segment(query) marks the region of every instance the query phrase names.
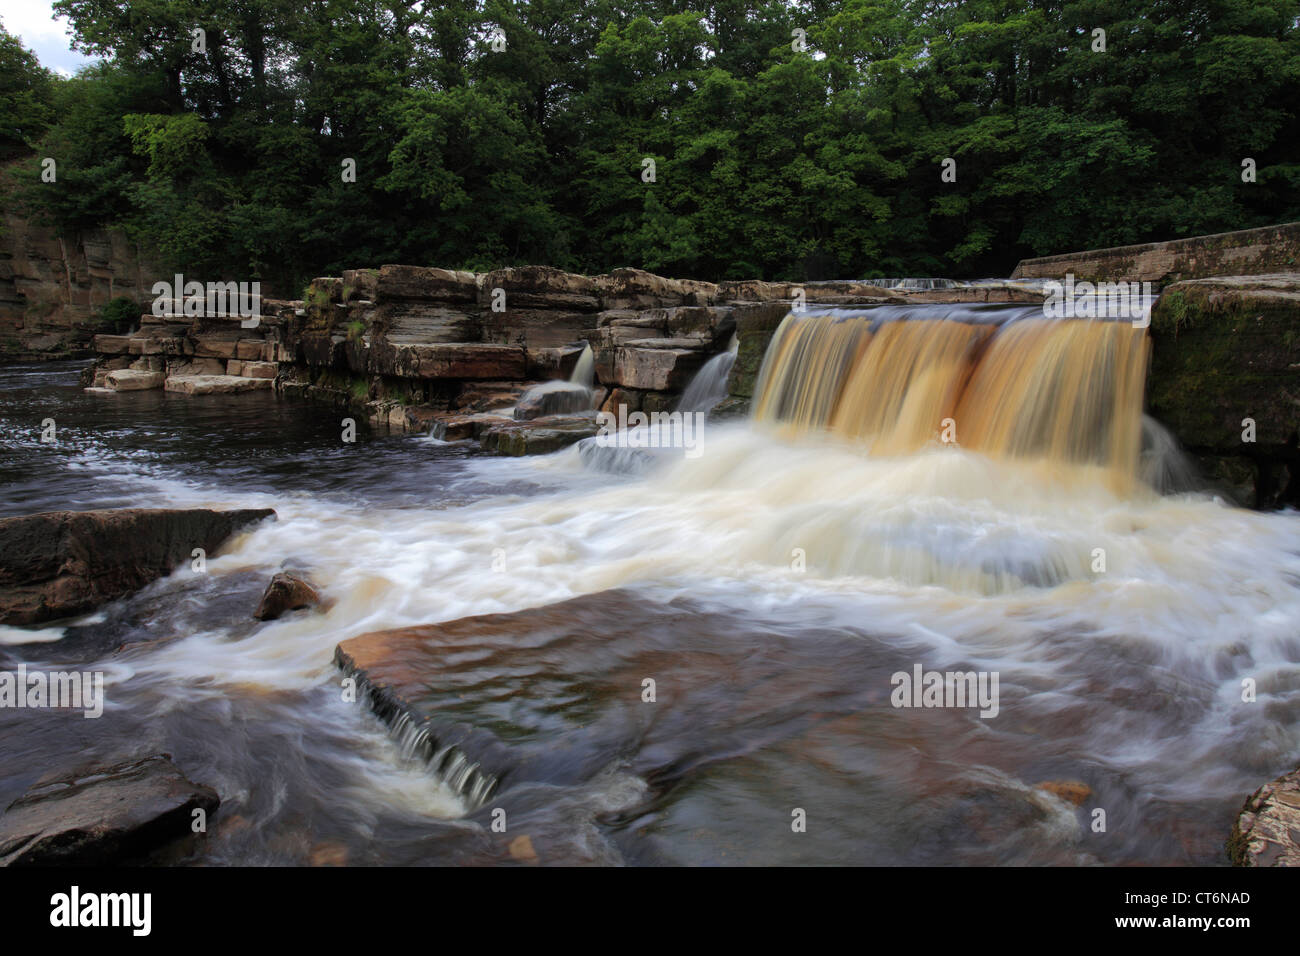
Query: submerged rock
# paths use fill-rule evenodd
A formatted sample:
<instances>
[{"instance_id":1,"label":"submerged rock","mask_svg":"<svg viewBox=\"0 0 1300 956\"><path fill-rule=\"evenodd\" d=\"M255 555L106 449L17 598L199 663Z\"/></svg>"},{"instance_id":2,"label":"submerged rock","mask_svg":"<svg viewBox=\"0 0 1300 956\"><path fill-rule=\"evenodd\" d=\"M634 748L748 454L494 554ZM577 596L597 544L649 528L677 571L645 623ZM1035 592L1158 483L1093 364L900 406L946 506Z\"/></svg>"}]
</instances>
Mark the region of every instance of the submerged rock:
<instances>
[{"instance_id":1,"label":"submerged rock","mask_svg":"<svg viewBox=\"0 0 1300 956\"><path fill-rule=\"evenodd\" d=\"M111 600L122 597L167 574L183 562L190 561L196 548L210 555L238 529L276 514L272 509L211 510L203 509L127 509L79 512L52 512L0 520L0 624L29 625L88 612Z\"/></svg>"},{"instance_id":2,"label":"submerged rock","mask_svg":"<svg viewBox=\"0 0 1300 956\"><path fill-rule=\"evenodd\" d=\"M274 575L265 592L253 616L260 620L275 620L288 611L318 606L321 601L319 593L309 582L289 572L281 572Z\"/></svg>"},{"instance_id":3,"label":"submerged rock","mask_svg":"<svg viewBox=\"0 0 1300 956\"><path fill-rule=\"evenodd\" d=\"M1234 865L1247 867L1300 866L1300 767L1259 788L1247 799L1235 822L1227 847L1229 857Z\"/></svg>"},{"instance_id":4,"label":"submerged rock","mask_svg":"<svg viewBox=\"0 0 1300 956\"><path fill-rule=\"evenodd\" d=\"M0 818L0 865L112 864L137 859L173 840L190 835L196 809L209 816L221 803L216 792L185 777L166 755L155 755L105 768L99 767L42 782L9 806Z\"/></svg>"},{"instance_id":5,"label":"submerged rock","mask_svg":"<svg viewBox=\"0 0 1300 956\"><path fill-rule=\"evenodd\" d=\"M593 418L563 417L545 417L523 422L512 422L492 427L481 434L480 441L484 449L511 456L546 454L559 450L597 433L598 427Z\"/></svg>"},{"instance_id":6,"label":"submerged rock","mask_svg":"<svg viewBox=\"0 0 1300 956\"><path fill-rule=\"evenodd\" d=\"M1040 782L1037 787L1058 797L1076 806L1082 806L1092 792L1091 787L1085 783L1077 781L1058 780Z\"/></svg>"},{"instance_id":7,"label":"submerged rock","mask_svg":"<svg viewBox=\"0 0 1300 956\"><path fill-rule=\"evenodd\" d=\"M514 419L523 421L551 415L567 414L591 410L593 403L592 390L582 385L561 380L555 380L532 387L523 394L514 409Z\"/></svg>"}]
</instances>

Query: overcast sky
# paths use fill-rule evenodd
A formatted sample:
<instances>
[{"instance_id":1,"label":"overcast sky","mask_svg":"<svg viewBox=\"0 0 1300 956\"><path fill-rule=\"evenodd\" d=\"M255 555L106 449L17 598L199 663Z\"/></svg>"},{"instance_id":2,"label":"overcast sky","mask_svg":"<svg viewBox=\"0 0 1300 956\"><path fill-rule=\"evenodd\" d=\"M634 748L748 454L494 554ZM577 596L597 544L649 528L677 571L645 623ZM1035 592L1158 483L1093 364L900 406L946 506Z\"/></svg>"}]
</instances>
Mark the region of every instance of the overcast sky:
<instances>
[{"instance_id":1,"label":"overcast sky","mask_svg":"<svg viewBox=\"0 0 1300 956\"><path fill-rule=\"evenodd\" d=\"M67 20L52 18L50 0L0 0L0 19L8 32L21 37L24 47L34 50L42 65L63 75L71 75L81 66L93 60L70 50L71 39L67 32Z\"/></svg>"}]
</instances>

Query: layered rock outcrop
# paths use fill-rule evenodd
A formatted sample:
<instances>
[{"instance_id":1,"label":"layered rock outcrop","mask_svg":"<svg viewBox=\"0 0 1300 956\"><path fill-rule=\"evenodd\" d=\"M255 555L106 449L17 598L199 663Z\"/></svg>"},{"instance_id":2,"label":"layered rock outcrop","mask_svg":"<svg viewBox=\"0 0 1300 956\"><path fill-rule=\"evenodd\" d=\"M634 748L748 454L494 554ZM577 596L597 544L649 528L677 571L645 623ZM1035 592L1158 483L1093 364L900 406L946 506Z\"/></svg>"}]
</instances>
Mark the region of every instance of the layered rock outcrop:
<instances>
[{"instance_id":1,"label":"layered rock outcrop","mask_svg":"<svg viewBox=\"0 0 1300 956\"><path fill-rule=\"evenodd\" d=\"M102 329L98 311L117 296L144 303L160 271L143 257L119 230L90 230L71 238L61 238L50 228L39 226L17 215L5 213L0 231L0 352L19 358L59 357L89 350L92 336Z\"/></svg>"},{"instance_id":2,"label":"layered rock outcrop","mask_svg":"<svg viewBox=\"0 0 1300 956\"><path fill-rule=\"evenodd\" d=\"M0 520L0 624L29 625L88 612L108 601L129 594L191 560L196 548L209 557L238 530L275 514L271 509L249 509L232 511L152 509L129 509L81 512L52 512Z\"/></svg>"},{"instance_id":3,"label":"layered rock outcrop","mask_svg":"<svg viewBox=\"0 0 1300 956\"><path fill-rule=\"evenodd\" d=\"M194 813L213 814L221 801L213 789L190 781L165 755L159 754L106 767L94 767L44 780L9 806L0 817L0 866L104 865L143 861L151 853L169 842L191 836Z\"/></svg>"},{"instance_id":4,"label":"layered rock outcrop","mask_svg":"<svg viewBox=\"0 0 1300 956\"><path fill-rule=\"evenodd\" d=\"M715 415L744 413L773 332L793 306L1039 302L1045 293L1034 285L1014 282L877 284L855 281L792 283L751 280L714 283L666 278L631 268L588 277L537 265L477 273L407 265L386 265L312 280L301 300L260 299L256 322L234 315L187 316L178 304L161 317L146 313L131 335L100 334L93 341L102 358L84 384L101 389L162 388L189 396L266 389L331 403L378 424L452 440L475 439L506 454L549 450L593 433L596 411L671 411L685 386L708 359L737 342L727 398ZM1150 409L1203 464L1211 477L1243 503L1264 507L1300 503L1297 407L1300 403L1300 333L1294 326L1300 303L1300 277L1294 272L1251 276L1270 266L1294 269L1300 223L1266 229L1026 261L1016 271L1017 276L1042 276L1170 282L1152 314L1153 358L1148 390ZM592 408L542 405L515 410L529 385L570 377L586 345L594 352ZM1171 281L1226 268L1247 274ZM1257 423L1255 441L1243 440L1247 418ZM551 421L560 410L578 421Z\"/></svg>"},{"instance_id":5,"label":"layered rock outcrop","mask_svg":"<svg viewBox=\"0 0 1300 956\"><path fill-rule=\"evenodd\" d=\"M1296 769L1263 786L1247 799L1235 822L1227 845L1228 855L1234 865L1247 867L1300 866L1300 769Z\"/></svg>"},{"instance_id":6,"label":"layered rock outcrop","mask_svg":"<svg viewBox=\"0 0 1300 956\"><path fill-rule=\"evenodd\" d=\"M917 301L1008 301L1042 296L1011 286L901 292L862 282L787 283L754 281L714 283L666 278L630 268L596 276L575 275L544 266L513 267L480 274L429 267L387 265L313 280L300 301L259 299L257 321L235 315L185 315L184 303L170 303L165 315L145 314L133 335L97 335L94 346L104 357L85 383L94 388L123 389L161 385L171 392L199 395L274 387L282 393L326 401L368 417L372 422L453 440L473 437L504 454L530 454L562 447L594 432L596 411L668 411L699 369L740 335L734 394L747 399L771 331L792 305L863 305ZM569 378L586 346L593 352L594 380L590 403L544 404L515 410L529 384Z\"/></svg>"}]
</instances>

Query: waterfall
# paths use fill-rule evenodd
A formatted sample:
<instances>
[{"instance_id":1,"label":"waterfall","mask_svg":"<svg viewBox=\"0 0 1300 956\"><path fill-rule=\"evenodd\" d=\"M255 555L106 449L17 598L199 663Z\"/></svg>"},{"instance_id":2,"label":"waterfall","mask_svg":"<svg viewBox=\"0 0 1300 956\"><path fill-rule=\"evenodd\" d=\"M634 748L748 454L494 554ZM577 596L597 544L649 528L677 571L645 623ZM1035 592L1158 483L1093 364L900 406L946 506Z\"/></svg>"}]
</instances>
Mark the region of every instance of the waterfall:
<instances>
[{"instance_id":1,"label":"waterfall","mask_svg":"<svg viewBox=\"0 0 1300 956\"><path fill-rule=\"evenodd\" d=\"M568 381L557 379L532 386L523 393L513 411L513 417L517 420L527 420L544 416L570 414L591 411L593 403L594 383L594 353L589 343L584 343L584 348Z\"/></svg>"},{"instance_id":2,"label":"waterfall","mask_svg":"<svg viewBox=\"0 0 1300 956\"><path fill-rule=\"evenodd\" d=\"M738 339L734 334L727 351L715 356L702 366L690 382L679 400L676 410L682 412L709 412L727 396L728 379L738 351Z\"/></svg>"},{"instance_id":3,"label":"waterfall","mask_svg":"<svg viewBox=\"0 0 1300 956\"><path fill-rule=\"evenodd\" d=\"M1149 345L1144 329L1125 321L1046 319L1040 306L940 305L827 310L787 315L772 339L755 389L754 418L797 432L820 431L867 446L873 454L905 455L936 439L995 457L1028 458L1101 467L1115 485L1126 485L1138 477L1142 439L1142 401Z\"/></svg>"},{"instance_id":4,"label":"waterfall","mask_svg":"<svg viewBox=\"0 0 1300 956\"><path fill-rule=\"evenodd\" d=\"M594 354L590 344L584 342L584 348L569 380L570 383L584 387L590 393L594 387Z\"/></svg>"}]
</instances>

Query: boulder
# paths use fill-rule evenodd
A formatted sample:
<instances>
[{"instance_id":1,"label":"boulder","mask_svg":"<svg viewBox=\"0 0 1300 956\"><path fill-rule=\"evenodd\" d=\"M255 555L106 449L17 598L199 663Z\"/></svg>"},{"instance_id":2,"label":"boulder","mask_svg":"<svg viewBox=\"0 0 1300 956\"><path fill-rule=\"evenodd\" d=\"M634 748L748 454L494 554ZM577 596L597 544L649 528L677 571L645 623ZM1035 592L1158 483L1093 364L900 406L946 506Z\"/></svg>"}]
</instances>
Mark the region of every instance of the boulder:
<instances>
[{"instance_id":1,"label":"boulder","mask_svg":"<svg viewBox=\"0 0 1300 956\"><path fill-rule=\"evenodd\" d=\"M253 616L259 620L276 620L288 611L297 610L319 605L321 600L318 592L309 582L291 572L281 572L274 575L267 587Z\"/></svg>"},{"instance_id":2,"label":"boulder","mask_svg":"<svg viewBox=\"0 0 1300 956\"><path fill-rule=\"evenodd\" d=\"M261 379L275 379L278 369L277 362L247 361L242 363L242 369L241 374L245 377Z\"/></svg>"},{"instance_id":3,"label":"boulder","mask_svg":"<svg viewBox=\"0 0 1300 956\"><path fill-rule=\"evenodd\" d=\"M474 343L457 344L413 345L376 344L371 350L372 371L379 374L410 378L431 379L441 378L505 380L525 378L526 356L524 349L514 346Z\"/></svg>"},{"instance_id":4,"label":"boulder","mask_svg":"<svg viewBox=\"0 0 1300 956\"><path fill-rule=\"evenodd\" d=\"M380 302L398 299L427 299L450 302L476 302L478 297L478 277L474 273L430 267L395 265L382 265L375 278L373 293L376 301Z\"/></svg>"},{"instance_id":5,"label":"boulder","mask_svg":"<svg viewBox=\"0 0 1300 956\"><path fill-rule=\"evenodd\" d=\"M195 809L211 815L221 803L216 791L188 780L166 755L156 755L107 767L96 767L41 782L9 806L0 818L0 865L103 865L137 861L170 842L191 835Z\"/></svg>"},{"instance_id":6,"label":"boulder","mask_svg":"<svg viewBox=\"0 0 1300 956\"><path fill-rule=\"evenodd\" d=\"M1229 858L1234 865L1248 867L1300 866L1300 767L1259 788L1247 799L1235 822L1227 846Z\"/></svg>"},{"instance_id":7,"label":"boulder","mask_svg":"<svg viewBox=\"0 0 1300 956\"><path fill-rule=\"evenodd\" d=\"M646 348L624 347L615 350L612 380L602 382L631 388L658 391L679 390L685 387L707 357L700 351L681 348Z\"/></svg>"},{"instance_id":8,"label":"boulder","mask_svg":"<svg viewBox=\"0 0 1300 956\"><path fill-rule=\"evenodd\" d=\"M195 336L194 355L201 357L211 357L229 360L237 357L238 342L241 336L241 331L237 328L233 328L201 332Z\"/></svg>"},{"instance_id":9,"label":"boulder","mask_svg":"<svg viewBox=\"0 0 1300 956\"><path fill-rule=\"evenodd\" d=\"M1208 475L1240 490L1238 495L1258 507L1300 503L1300 455L1295 446L1300 414L1300 274L1208 278L1175 283L1165 288L1151 313L1152 356L1147 389L1148 410L1197 458Z\"/></svg>"},{"instance_id":10,"label":"boulder","mask_svg":"<svg viewBox=\"0 0 1300 956\"><path fill-rule=\"evenodd\" d=\"M888 301L905 304L919 303L928 304L1005 303L1041 304L1046 297L1043 289L1029 288L1014 284L982 284L948 289L906 290L895 291Z\"/></svg>"},{"instance_id":11,"label":"boulder","mask_svg":"<svg viewBox=\"0 0 1300 956\"><path fill-rule=\"evenodd\" d=\"M200 547L209 556L239 529L276 514L270 509L215 511L203 509L128 509L80 512L52 512L0 520L0 624L29 625L91 611L102 604L135 591L191 559L193 550Z\"/></svg>"},{"instance_id":12,"label":"boulder","mask_svg":"<svg viewBox=\"0 0 1300 956\"><path fill-rule=\"evenodd\" d=\"M120 355L127 354L129 350L130 336L124 335L98 334L93 337L93 345L96 352L107 355Z\"/></svg>"},{"instance_id":13,"label":"boulder","mask_svg":"<svg viewBox=\"0 0 1300 956\"><path fill-rule=\"evenodd\" d=\"M720 288L712 283L687 279L671 279L637 269L625 268L594 277L593 281L600 297L601 308L605 310L658 308L681 305L701 306L713 304L718 298Z\"/></svg>"},{"instance_id":14,"label":"boulder","mask_svg":"<svg viewBox=\"0 0 1300 956\"><path fill-rule=\"evenodd\" d=\"M106 380L109 373L116 370L130 368L134 361L126 356L113 356L98 359L95 364L82 371L81 378L82 384L110 391Z\"/></svg>"},{"instance_id":15,"label":"boulder","mask_svg":"<svg viewBox=\"0 0 1300 956\"><path fill-rule=\"evenodd\" d=\"M569 273L549 266L524 266L499 269L484 275L478 302L486 320L505 314L492 312L495 290L500 289L505 292L505 308L507 313L519 310L562 310L570 312L593 312L599 309L597 281L587 276Z\"/></svg>"},{"instance_id":16,"label":"boulder","mask_svg":"<svg viewBox=\"0 0 1300 956\"><path fill-rule=\"evenodd\" d=\"M274 382L269 378L254 378L232 375L213 375L179 376L172 375L165 381L165 390L169 392L178 392L190 395L224 394L259 390L270 390Z\"/></svg>"},{"instance_id":17,"label":"boulder","mask_svg":"<svg viewBox=\"0 0 1300 956\"><path fill-rule=\"evenodd\" d=\"M549 415L560 415L588 411L593 407L593 396L591 390L582 385L561 380L557 380L540 384L529 389L520 397L514 411L514 419L519 420L530 420Z\"/></svg>"},{"instance_id":18,"label":"boulder","mask_svg":"<svg viewBox=\"0 0 1300 956\"><path fill-rule=\"evenodd\" d=\"M178 378L213 375L225 375L227 368L228 362L215 358L194 358L188 361L174 364L169 369L169 377Z\"/></svg>"},{"instance_id":19,"label":"boulder","mask_svg":"<svg viewBox=\"0 0 1300 956\"><path fill-rule=\"evenodd\" d=\"M259 338L237 339L235 357L240 360L251 361L260 361L267 358L267 342Z\"/></svg>"},{"instance_id":20,"label":"boulder","mask_svg":"<svg viewBox=\"0 0 1300 956\"><path fill-rule=\"evenodd\" d=\"M356 269L352 270L343 270L342 275L343 289L351 291L352 295L348 298L354 297L362 299L372 300L377 297L378 287L379 271L372 269Z\"/></svg>"},{"instance_id":21,"label":"boulder","mask_svg":"<svg viewBox=\"0 0 1300 956\"><path fill-rule=\"evenodd\" d=\"M496 427L513 423L513 419L498 413L483 412L469 415L443 415L435 417L432 423L431 434L436 439L448 441L456 441L479 437Z\"/></svg>"},{"instance_id":22,"label":"boulder","mask_svg":"<svg viewBox=\"0 0 1300 956\"><path fill-rule=\"evenodd\" d=\"M572 345L582 339L592 326L590 313L552 308L532 308L513 305L504 312L483 311L483 335L485 340L498 343L523 345L532 350L537 350Z\"/></svg>"},{"instance_id":23,"label":"boulder","mask_svg":"<svg viewBox=\"0 0 1300 956\"><path fill-rule=\"evenodd\" d=\"M442 441L459 441L473 438L480 418L474 415L445 415L435 418L430 434L436 439Z\"/></svg>"},{"instance_id":24,"label":"boulder","mask_svg":"<svg viewBox=\"0 0 1300 956\"><path fill-rule=\"evenodd\" d=\"M165 374L161 372L130 369L122 369L110 372L105 377L105 382L108 387L116 391L148 390L162 387L166 378Z\"/></svg>"},{"instance_id":25,"label":"boulder","mask_svg":"<svg viewBox=\"0 0 1300 956\"><path fill-rule=\"evenodd\" d=\"M552 453L596 434L598 430L593 414L591 418L573 418L547 417L525 422L512 422L490 427L480 434L480 443L484 449L510 456L520 456Z\"/></svg>"},{"instance_id":26,"label":"boulder","mask_svg":"<svg viewBox=\"0 0 1300 956\"><path fill-rule=\"evenodd\" d=\"M567 379L571 377L585 346L575 344L557 347L537 348L526 348L527 362L527 374L532 378L539 380L548 380L558 378Z\"/></svg>"},{"instance_id":27,"label":"boulder","mask_svg":"<svg viewBox=\"0 0 1300 956\"><path fill-rule=\"evenodd\" d=\"M179 341L171 338L163 338L151 336L135 335L128 340L128 353L132 355L158 355L179 353L181 349Z\"/></svg>"},{"instance_id":28,"label":"boulder","mask_svg":"<svg viewBox=\"0 0 1300 956\"><path fill-rule=\"evenodd\" d=\"M523 383L513 382L476 382L468 382L461 390L455 403L456 408L465 412L481 412L512 407L527 388Z\"/></svg>"},{"instance_id":29,"label":"boulder","mask_svg":"<svg viewBox=\"0 0 1300 956\"><path fill-rule=\"evenodd\" d=\"M624 310L611 310L597 315L598 325L587 337L596 348L609 349L628 344L632 340L667 336L667 310L653 309L644 311Z\"/></svg>"},{"instance_id":30,"label":"boulder","mask_svg":"<svg viewBox=\"0 0 1300 956\"><path fill-rule=\"evenodd\" d=\"M743 399L752 399L756 381L769 343L777 328L789 313L789 305L781 303L768 303L760 305L739 306L735 309L736 332L739 343L737 357L732 369L728 389L730 395Z\"/></svg>"},{"instance_id":31,"label":"boulder","mask_svg":"<svg viewBox=\"0 0 1300 956\"><path fill-rule=\"evenodd\" d=\"M719 300L729 302L764 302L776 300L791 300L793 283L773 282L758 280L732 280L722 282L719 286Z\"/></svg>"},{"instance_id":32,"label":"boulder","mask_svg":"<svg viewBox=\"0 0 1300 956\"><path fill-rule=\"evenodd\" d=\"M600 410L616 416L624 416L642 409L643 393L620 388L612 388L600 406Z\"/></svg>"},{"instance_id":33,"label":"boulder","mask_svg":"<svg viewBox=\"0 0 1300 956\"><path fill-rule=\"evenodd\" d=\"M471 303L452 304L413 300L396 300L380 306L368 315L376 332L389 342L396 344L429 344L471 342L480 339L482 332L482 325L476 306ZM358 321L365 321L364 315Z\"/></svg>"}]
</instances>

